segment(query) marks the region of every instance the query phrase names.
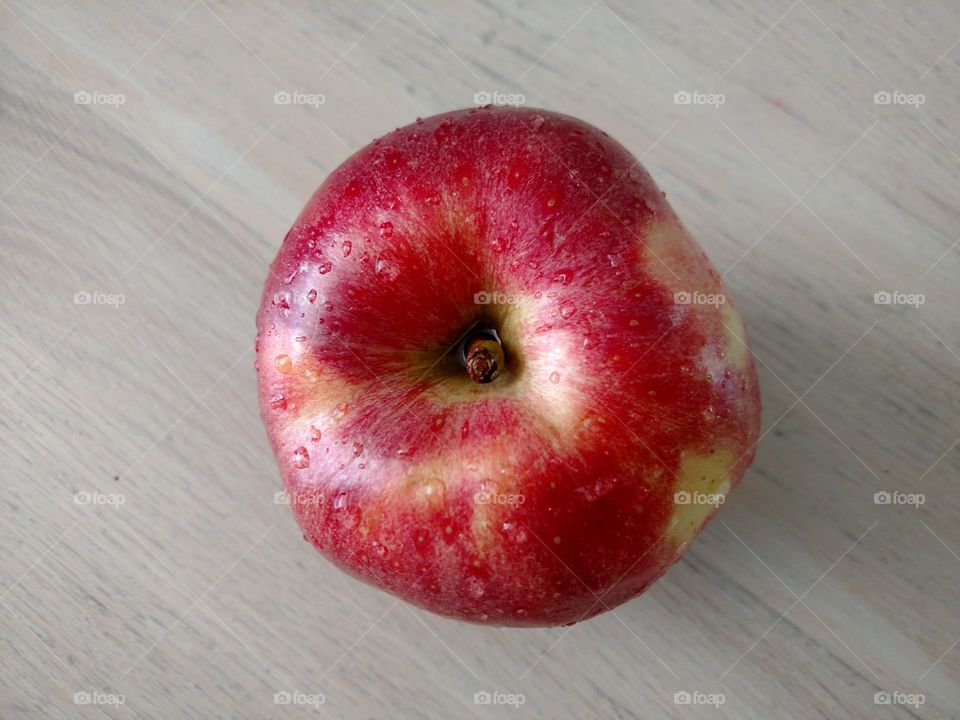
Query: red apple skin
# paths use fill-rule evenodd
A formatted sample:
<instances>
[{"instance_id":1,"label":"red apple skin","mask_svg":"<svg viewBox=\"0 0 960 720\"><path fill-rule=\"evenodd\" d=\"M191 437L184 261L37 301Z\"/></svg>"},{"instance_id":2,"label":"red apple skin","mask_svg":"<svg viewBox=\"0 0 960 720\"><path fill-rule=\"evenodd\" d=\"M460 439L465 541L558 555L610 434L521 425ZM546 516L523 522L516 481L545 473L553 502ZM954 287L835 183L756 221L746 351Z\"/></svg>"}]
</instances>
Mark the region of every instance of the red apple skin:
<instances>
[{"instance_id":1,"label":"red apple skin","mask_svg":"<svg viewBox=\"0 0 960 720\"><path fill-rule=\"evenodd\" d=\"M719 276L644 168L609 135L575 118L540 110L485 107L440 114L391 132L350 157L318 189L287 235L269 273L258 317L257 364L262 414L295 515L306 540L346 572L428 610L465 621L506 626L549 626L575 623L612 608L646 590L680 555L716 509L712 504L676 504L677 491L728 492L752 461L759 430L760 402L756 374L741 320ZM497 328L508 360L500 376L486 385L471 381L457 361L456 343L471 326ZM476 292L504 292L509 303L477 304ZM726 299L684 304L681 292Z\"/></svg>"}]
</instances>

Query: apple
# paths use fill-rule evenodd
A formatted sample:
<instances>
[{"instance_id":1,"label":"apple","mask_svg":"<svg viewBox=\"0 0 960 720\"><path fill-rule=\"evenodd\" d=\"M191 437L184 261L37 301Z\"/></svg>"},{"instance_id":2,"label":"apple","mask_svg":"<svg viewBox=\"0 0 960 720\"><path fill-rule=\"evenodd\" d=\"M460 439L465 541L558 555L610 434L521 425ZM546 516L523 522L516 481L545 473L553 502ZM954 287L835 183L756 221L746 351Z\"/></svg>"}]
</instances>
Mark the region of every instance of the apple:
<instances>
[{"instance_id":1,"label":"apple","mask_svg":"<svg viewBox=\"0 0 960 720\"><path fill-rule=\"evenodd\" d=\"M743 323L721 278L639 162L609 135L575 118L541 110L487 107L444 113L392 131L347 159L318 189L289 231L269 272L258 316L257 361L261 411L293 511L307 541L342 569L419 607L460 620L504 626L568 625L608 610L644 591L679 558L753 460L760 415L758 383Z\"/></svg>"}]
</instances>

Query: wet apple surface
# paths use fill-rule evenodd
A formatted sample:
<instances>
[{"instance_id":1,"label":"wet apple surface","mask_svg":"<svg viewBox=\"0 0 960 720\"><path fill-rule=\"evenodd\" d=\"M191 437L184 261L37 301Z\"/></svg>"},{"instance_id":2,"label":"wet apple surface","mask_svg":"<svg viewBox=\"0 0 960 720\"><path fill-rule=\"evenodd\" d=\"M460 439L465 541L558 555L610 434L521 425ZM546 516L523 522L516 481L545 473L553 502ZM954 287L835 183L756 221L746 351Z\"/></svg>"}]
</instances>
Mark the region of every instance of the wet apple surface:
<instances>
[{"instance_id":1,"label":"wet apple surface","mask_svg":"<svg viewBox=\"0 0 960 720\"><path fill-rule=\"evenodd\" d=\"M256 325L261 410L291 504L305 537L333 562L358 577L431 611L469 621L501 625L533 626L571 624L612 608L643 591L676 560L715 510L717 502L735 485L752 460L759 427L759 390L745 329L723 282L642 166L608 135L574 118L535 109L479 108L430 117L388 134L349 158L320 187L291 228L271 268Z\"/></svg>"}]
</instances>

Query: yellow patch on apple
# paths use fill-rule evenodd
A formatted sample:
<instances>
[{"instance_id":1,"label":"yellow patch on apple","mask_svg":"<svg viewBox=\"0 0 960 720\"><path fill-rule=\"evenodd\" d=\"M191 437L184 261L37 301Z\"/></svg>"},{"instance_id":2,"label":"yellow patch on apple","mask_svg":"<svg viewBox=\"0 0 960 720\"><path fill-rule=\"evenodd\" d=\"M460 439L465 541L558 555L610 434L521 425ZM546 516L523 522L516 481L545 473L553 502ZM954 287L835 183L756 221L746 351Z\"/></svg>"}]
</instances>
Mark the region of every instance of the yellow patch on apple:
<instances>
[{"instance_id":1,"label":"yellow patch on apple","mask_svg":"<svg viewBox=\"0 0 960 720\"><path fill-rule=\"evenodd\" d=\"M736 460L729 450L716 450L707 454L684 453L681 458L677 484L674 489L674 510L668 522L668 537L681 553L697 534L712 513L723 503L730 488L729 472Z\"/></svg>"}]
</instances>

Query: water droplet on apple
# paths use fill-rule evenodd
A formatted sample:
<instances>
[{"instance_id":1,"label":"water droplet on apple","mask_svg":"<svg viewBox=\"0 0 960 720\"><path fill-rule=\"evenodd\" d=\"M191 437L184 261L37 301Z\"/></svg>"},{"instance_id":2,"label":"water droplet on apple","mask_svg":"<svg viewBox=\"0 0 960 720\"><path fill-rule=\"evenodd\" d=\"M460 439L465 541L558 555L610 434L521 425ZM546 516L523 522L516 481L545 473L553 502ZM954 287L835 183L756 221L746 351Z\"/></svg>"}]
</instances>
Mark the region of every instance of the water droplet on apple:
<instances>
[{"instance_id":1,"label":"water droplet on apple","mask_svg":"<svg viewBox=\"0 0 960 720\"><path fill-rule=\"evenodd\" d=\"M540 131L545 123L545 118L540 115L536 115L532 120L530 124L531 129L535 132Z\"/></svg>"},{"instance_id":2,"label":"water droplet on apple","mask_svg":"<svg viewBox=\"0 0 960 720\"><path fill-rule=\"evenodd\" d=\"M557 272L553 279L554 282L559 283L564 286L569 284L574 274L573 270L569 269L564 269Z\"/></svg>"},{"instance_id":3,"label":"water droplet on apple","mask_svg":"<svg viewBox=\"0 0 960 720\"><path fill-rule=\"evenodd\" d=\"M342 419L349 410L349 405L346 401L337 407L333 414L333 419L338 421Z\"/></svg>"},{"instance_id":4,"label":"water droplet on apple","mask_svg":"<svg viewBox=\"0 0 960 720\"><path fill-rule=\"evenodd\" d=\"M560 379L560 375L559 372L555 371L550 374L549 379L551 383L555 384L559 383Z\"/></svg>"},{"instance_id":5,"label":"water droplet on apple","mask_svg":"<svg viewBox=\"0 0 960 720\"><path fill-rule=\"evenodd\" d=\"M569 301L564 301L560 307L560 313L561 317L565 319L569 319L576 312L576 308L573 302Z\"/></svg>"},{"instance_id":6,"label":"water droplet on apple","mask_svg":"<svg viewBox=\"0 0 960 720\"><path fill-rule=\"evenodd\" d=\"M346 507L347 503L347 493L340 493L334 498L333 503L333 510L341 510Z\"/></svg>"},{"instance_id":7,"label":"water droplet on apple","mask_svg":"<svg viewBox=\"0 0 960 720\"><path fill-rule=\"evenodd\" d=\"M474 576L471 576L466 579L466 587L469 594L476 598L481 598L485 593L485 585L480 579Z\"/></svg>"},{"instance_id":8,"label":"water droplet on apple","mask_svg":"<svg viewBox=\"0 0 960 720\"><path fill-rule=\"evenodd\" d=\"M307 298L310 303L312 303L316 301L318 295L316 289L311 289L307 294Z\"/></svg>"},{"instance_id":9,"label":"water droplet on apple","mask_svg":"<svg viewBox=\"0 0 960 720\"><path fill-rule=\"evenodd\" d=\"M467 438L469 434L469 420L464 420L461 427L461 438Z\"/></svg>"},{"instance_id":10,"label":"water droplet on apple","mask_svg":"<svg viewBox=\"0 0 960 720\"><path fill-rule=\"evenodd\" d=\"M302 469L306 468L310 465L310 460L308 452L306 448L301 446L294 451L292 460L295 467Z\"/></svg>"},{"instance_id":11,"label":"water droplet on apple","mask_svg":"<svg viewBox=\"0 0 960 720\"><path fill-rule=\"evenodd\" d=\"M380 257L377 262L376 269L378 276L385 281L392 282L400 275L401 270L399 264Z\"/></svg>"},{"instance_id":12,"label":"water droplet on apple","mask_svg":"<svg viewBox=\"0 0 960 720\"><path fill-rule=\"evenodd\" d=\"M583 337L583 349L593 349L599 345L599 339L595 334L591 333L586 333Z\"/></svg>"},{"instance_id":13,"label":"water droplet on apple","mask_svg":"<svg viewBox=\"0 0 960 720\"><path fill-rule=\"evenodd\" d=\"M352 249L352 242L348 240L342 243L342 254L344 258L348 257L351 253Z\"/></svg>"},{"instance_id":14,"label":"water droplet on apple","mask_svg":"<svg viewBox=\"0 0 960 720\"><path fill-rule=\"evenodd\" d=\"M358 442L353 444L353 454L356 458L362 454L364 447L363 443Z\"/></svg>"},{"instance_id":15,"label":"water droplet on apple","mask_svg":"<svg viewBox=\"0 0 960 720\"><path fill-rule=\"evenodd\" d=\"M289 291L281 291L276 293L275 293L273 301L277 307L281 316L286 317L289 312L291 295Z\"/></svg>"},{"instance_id":16,"label":"water droplet on apple","mask_svg":"<svg viewBox=\"0 0 960 720\"><path fill-rule=\"evenodd\" d=\"M331 271L333 265L331 261L325 260L319 264L318 269L319 274L325 274Z\"/></svg>"},{"instance_id":17,"label":"water droplet on apple","mask_svg":"<svg viewBox=\"0 0 960 720\"><path fill-rule=\"evenodd\" d=\"M287 374L292 371L293 365L291 358L285 354L281 354L275 357L275 366L278 371L283 374Z\"/></svg>"},{"instance_id":18,"label":"water droplet on apple","mask_svg":"<svg viewBox=\"0 0 960 720\"><path fill-rule=\"evenodd\" d=\"M315 443L320 441L322 437L321 431L314 426L310 426L310 440Z\"/></svg>"},{"instance_id":19,"label":"water droplet on apple","mask_svg":"<svg viewBox=\"0 0 960 720\"><path fill-rule=\"evenodd\" d=\"M383 557L387 554L387 550L385 546L377 541L373 541L370 546L373 554L378 557Z\"/></svg>"},{"instance_id":20,"label":"water droplet on apple","mask_svg":"<svg viewBox=\"0 0 960 720\"><path fill-rule=\"evenodd\" d=\"M287 409L287 400L283 394L278 393L272 396L271 401L271 405L274 409L278 409L283 410Z\"/></svg>"},{"instance_id":21,"label":"water droplet on apple","mask_svg":"<svg viewBox=\"0 0 960 720\"><path fill-rule=\"evenodd\" d=\"M393 227L392 223L388 221L383 223L379 226L379 233L382 238L390 238L393 233Z\"/></svg>"}]
</instances>

